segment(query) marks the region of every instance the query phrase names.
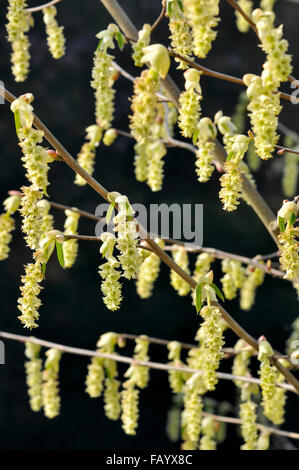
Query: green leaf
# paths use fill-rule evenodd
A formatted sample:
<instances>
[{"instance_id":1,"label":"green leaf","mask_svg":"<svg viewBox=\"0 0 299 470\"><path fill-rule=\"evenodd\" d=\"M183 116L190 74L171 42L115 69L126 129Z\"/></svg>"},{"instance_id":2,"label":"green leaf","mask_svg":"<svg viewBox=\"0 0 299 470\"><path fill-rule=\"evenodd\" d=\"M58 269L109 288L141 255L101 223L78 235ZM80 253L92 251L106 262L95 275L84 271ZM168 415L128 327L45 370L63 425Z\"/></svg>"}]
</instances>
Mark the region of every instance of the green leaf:
<instances>
[{"instance_id":1,"label":"green leaf","mask_svg":"<svg viewBox=\"0 0 299 470\"><path fill-rule=\"evenodd\" d=\"M278 219L278 223L280 231L283 233L285 232L285 223L283 218L279 216Z\"/></svg>"},{"instance_id":2,"label":"green leaf","mask_svg":"<svg viewBox=\"0 0 299 470\"><path fill-rule=\"evenodd\" d=\"M195 303L197 314L201 310L202 300L202 284L200 283L201 284L197 284L195 290Z\"/></svg>"},{"instance_id":3,"label":"green leaf","mask_svg":"<svg viewBox=\"0 0 299 470\"><path fill-rule=\"evenodd\" d=\"M232 160L231 159L233 156L233 151L229 152L229 154L227 156L226 161Z\"/></svg>"},{"instance_id":4,"label":"green leaf","mask_svg":"<svg viewBox=\"0 0 299 470\"><path fill-rule=\"evenodd\" d=\"M168 0L167 5L167 12L169 16L170 17L171 17L172 9L172 0Z\"/></svg>"},{"instance_id":5,"label":"green leaf","mask_svg":"<svg viewBox=\"0 0 299 470\"><path fill-rule=\"evenodd\" d=\"M214 129L213 125L209 123L208 126L210 130L212 135L214 135L215 130Z\"/></svg>"},{"instance_id":6,"label":"green leaf","mask_svg":"<svg viewBox=\"0 0 299 470\"><path fill-rule=\"evenodd\" d=\"M210 284L211 286L214 290L218 297L223 301L225 300L224 297L223 293L221 291L218 287L218 286L213 283Z\"/></svg>"},{"instance_id":7,"label":"green leaf","mask_svg":"<svg viewBox=\"0 0 299 470\"><path fill-rule=\"evenodd\" d=\"M294 224L296 220L296 215L293 211L290 217L289 222L291 225L295 225Z\"/></svg>"},{"instance_id":8,"label":"green leaf","mask_svg":"<svg viewBox=\"0 0 299 470\"><path fill-rule=\"evenodd\" d=\"M182 12L184 11L183 6L183 4L181 0L177 0L179 1L177 2L179 7Z\"/></svg>"},{"instance_id":9,"label":"green leaf","mask_svg":"<svg viewBox=\"0 0 299 470\"><path fill-rule=\"evenodd\" d=\"M102 44L104 38L101 38L96 49L97 52L100 48Z\"/></svg>"},{"instance_id":10,"label":"green leaf","mask_svg":"<svg viewBox=\"0 0 299 470\"><path fill-rule=\"evenodd\" d=\"M42 263L41 267L43 275L45 275L46 268L46 264L48 263Z\"/></svg>"},{"instance_id":11,"label":"green leaf","mask_svg":"<svg viewBox=\"0 0 299 470\"><path fill-rule=\"evenodd\" d=\"M109 207L106 215L106 223L108 224L112 216L115 205L115 202L112 202Z\"/></svg>"},{"instance_id":12,"label":"green leaf","mask_svg":"<svg viewBox=\"0 0 299 470\"><path fill-rule=\"evenodd\" d=\"M117 35L117 39L119 48L122 50L123 48L125 43L124 38L122 34L123 33L118 32Z\"/></svg>"},{"instance_id":13,"label":"green leaf","mask_svg":"<svg viewBox=\"0 0 299 470\"><path fill-rule=\"evenodd\" d=\"M199 129L196 129L194 132L192 137L193 145L195 145L198 139L199 135Z\"/></svg>"},{"instance_id":14,"label":"green leaf","mask_svg":"<svg viewBox=\"0 0 299 470\"><path fill-rule=\"evenodd\" d=\"M64 262L63 247L61 243L59 243L56 239L56 251L58 260L61 267L64 268Z\"/></svg>"},{"instance_id":15,"label":"green leaf","mask_svg":"<svg viewBox=\"0 0 299 470\"><path fill-rule=\"evenodd\" d=\"M21 122L19 110L16 110L14 114L15 124L16 131L17 135L19 134L19 130L22 126L21 127Z\"/></svg>"}]
</instances>

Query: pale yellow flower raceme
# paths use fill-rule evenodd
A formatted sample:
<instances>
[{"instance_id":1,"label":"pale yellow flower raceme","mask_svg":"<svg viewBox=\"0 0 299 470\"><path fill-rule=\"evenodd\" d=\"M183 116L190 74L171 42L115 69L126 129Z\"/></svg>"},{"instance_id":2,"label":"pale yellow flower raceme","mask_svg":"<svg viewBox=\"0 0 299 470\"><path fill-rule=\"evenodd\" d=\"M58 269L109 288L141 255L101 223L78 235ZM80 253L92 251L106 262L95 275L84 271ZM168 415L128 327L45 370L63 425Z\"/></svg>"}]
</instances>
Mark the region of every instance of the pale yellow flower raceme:
<instances>
[{"instance_id":1,"label":"pale yellow flower raceme","mask_svg":"<svg viewBox=\"0 0 299 470\"><path fill-rule=\"evenodd\" d=\"M296 279L299 275L299 244L297 240L298 234L298 229L294 226L298 212L298 208L295 202L291 201L285 201L278 213L278 224L280 228L281 226L279 223L281 219L285 229L279 234L278 238L281 245L280 250L281 255L279 259L286 279Z\"/></svg>"},{"instance_id":2,"label":"pale yellow flower raceme","mask_svg":"<svg viewBox=\"0 0 299 470\"><path fill-rule=\"evenodd\" d=\"M185 58L190 59L192 55L193 49L192 34L192 30L190 25L187 19L184 15L181 9L180 3L177 1L169 3L168 13L169 19L170 40L172 49L179 54ZM179 63L178 69L185 69L189 66L186 63L175 57L175 61Z\"/></svg>"},{"instance_id":3,"label":"pale yellow flower raceme","mask_svg":"<svg viewBox=\"0 0 299 470\"><path fill-rule=\"evenodd\" d=\"M15 227L15 223L12 214L19 208L20 202L20 196L16 195L12 195L6 199L3 203L6 212L0 215L0 260L4 260L8 258L10 250L9 244L10 244L12 237L11 233Z\"/></svg>"},{"instance_id":4,"label":"pale yellow flower raceme","mask_svg":"<svg viewBox=\"0 0 299 470\"><path fill-rule=\"evenodd\" d=\"M236 16L236 23L237 27L240 32L245 33L249 31L250 27L250 26L247 20L236 10L235 12ZM253 4L252 0L238 0L237 2L245 14L246 13L250 18L253 8Z\"/></svg>"},{"instance_id":5,"label":"pale yellow flower raceme","mask_svg":"<svg viewBox=\"0 0 299 470\"><path fill-rule=\"evenodd\" d=\"M240 417L242 421L241 430L242 436L245 442L240 449L244 450L255 450L256 448L258 436L258 430L256 422L257 416L256 411L257 405L253 401L249 400L240 404Z\"/></svg>"},{"instance_id":6,"label":"pale yellow flower raceme","mask_svg":"<svg viewBox=\"0 0 299 470\"><path fill-rule=\"evenodd\" d=\"M181 132L184 137L192 137L196 129L200 116L201 109L200 102L202 99L202 93L199 81L200 79L200 72L194 69L189 69L184 73L185 81L185 91L180 94L179 101L179 111L178 122Z\"/></svg>"},{"instance_id":7,"label":"pale yellow flower raceme","mask_svg":"<svg viewBox=\"0 0 299 470\"><path fill-rule=\"evenodd\" d=\"M26 13L27 3L25 0L9 0L8 11L6 16L8 21L6 28L8 35L8 40L12 46L12 52L11 56L12 70L16 82L21 82L26 80L29 70L29 64L30 56L29 49L30 45L29 40L26 34L29 31L30 27L29 19Z\"/></svg>"},{"instance_id":8,"label":"pale yellow flower raceme","mask_svg":"<svg viewBox=\"0 0 299 470\"><path fill-rule=\"evenodd\" d=\"M45 362L44 370L42 374L43 378L42 393L44 413L47 418L51 419L59 415L60 411L59 381L59 370L61 355L61 351L53 348L47 350L46 353L47 358Z\"/></svg>"},{"instance_id":9,"label":"pale yellow flower raceme","mask_svg":"<svg viewBox=\"0 0 299 470\"><path fill-rule=\"evenodd\" d=\"M41 261L37 258L34 264L30 263L25 266L25 275L21 276L22 285L20 286L21 296L18 300L18 308L21 312L21 315L18 317L23 325L25 327L30 329L38 327L37 321L39 317L39 308L41 305L41 301L38 296L42 288L40 284L44 276L42 270L42 265Z\"/></svg>"},{"instance_id":10,"label":"pale yellow flower raceme","mask_svg":"<svg viewBox=\"0 0 299 470\"><path fill-rule=\"evenodd\" d=\"M263 283L265 275L264 271L258 268L249 267L247 270L247 275L242 285L240 295L240 305L241 309L246 310L250 310L254 303L255 299L256 291L257 287Z\"/></svg>"},{"instance_id":11,"label":"pale yellow flower raceme","mask_svg":"<svg viewBox=\"0 0 299 470\"><path fill-rule=\"evenodd\" d=\"M140 269L137 275L137 283L136 281L137 292L140 297L144 299L148 298L152 295L153 287L154 289L154 284L159 274L160 266L161 262L159 257L155 253L151 253L145 258L140 267ZM156 243L162 248L164 247L164 242L160 239L155 239Z\"/></svg>"},{"instance_id":12,"label":"pale yellow flower raceme","mask_svg":"<svg viewBox=\"0 0 299 470\"><path fill-rule=\"evenodd\" d=\"M177 291L178 295L183 296L187 295L191 289L190 285L184 280L173 270L171 270L170 275L170 281L173 288ZM183 248L178 245L174 245L173 248L174 248L172 253L174 261L188 274L190 274L188 256L187 252Z\"/></svg>"},{"instance_id":13,"label":"pale yellow flower raceme","mask_svg":"<svg viewBox=\"0 0 299 470\"><path fill-rule=\"evenodd\" d=\"M30 401L30 407L33 411L37 412L41 410L43 404L42 397L42 361L39 357L41 346L29 341L25 343L25 355L29 361L25 361L26 381L28 388L28 393Z\"/></svg>"},{"instance_id":14,"label":"pale yellow flower raceme","mask_svg":"<svg viewBox=\"0 0 299 470\"><path fill-rule=\"evenodd\" d=\"M77 256L78 248L78 239L71 239L63 242L63 246L64 262L65 268L71 268L75 262ZM64 225L64 235L76 235L77 231L80 214L77 212L70 210L65 210L66 219Z\"/></svg>"},{"instance_id":15,"label":"pale yellow flower raceme","mask_svg":"<svg viewBox=\"0 0 299 470\"><path fill-rule=\"evenodd\" d=\"M56 17L57 11L56 7L52 5L52 6L43 9L43 17L45 25L46 25L47 41L50 52L54 59L58 59L62 57L65 53L65 38L63 32L63 27L59 26Z\"/></svg>"},{"instance_id":16,"label":"pale yellow flower raceme","mask_svg":"<svg viewBox=\"0 0 299 470\"><path fill-rule=\"evenodd\" d=\"M88 141L83 144L77 158L79 164L88 174L92 175L94 170L95 163L96 149L101 141L103 132L100 126L96 124L86 127L86 140ZM86 180L76 173L75 180L75 184L82 186L87 184Z\"/></svg>"},{"instance_id":17,"label":"pale yellow flower raceme","mask_svg":"<svg viewBox=\"0 0 299 470\"><path fill-rule=\"evenodd\" d=\"M143 48L148 46L150 44L151 26L148 24L144 24L142 29L138 32L138 40L132 45L133 53L132 57L134 61L134 65L140 67L143 65L141 61L144 55Z\"/></svg>"},{"instance_id":18,"label":"pale yellow flower raceme","mask_svg":"<svg viewBox=\"0 0 299 470\"><path fill-rule=\"evenodd\" d=\"M108 233L103 233L101 236L103 243L101 247L100 252L104 258L105 257L107 261L99 266L99 273L102 279L101 288L103 295L103 300L108 309L113 311L117 310L120 306L122 300L122 296L121 291L122 286L119 280L121 276L121 271L117 270L121 265L113 255L113 252L116 241L115 235Z\"/></svg>"}]
</instances>

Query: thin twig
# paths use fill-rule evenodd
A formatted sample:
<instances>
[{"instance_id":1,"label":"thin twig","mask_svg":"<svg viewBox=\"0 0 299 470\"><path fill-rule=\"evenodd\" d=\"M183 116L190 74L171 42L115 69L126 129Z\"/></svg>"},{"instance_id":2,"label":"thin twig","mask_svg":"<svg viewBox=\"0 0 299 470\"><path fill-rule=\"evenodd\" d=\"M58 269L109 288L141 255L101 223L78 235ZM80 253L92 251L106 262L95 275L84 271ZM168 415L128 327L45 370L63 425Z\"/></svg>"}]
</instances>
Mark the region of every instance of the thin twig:
<instances>
[{"instance_id":1,"label":"thin twig","mask_svg":"<svg viewBox=\"0 0 299 470\"><path fill-rule=\"evenodd\" d=\"M24 343L29 341L33 343L38 344L47 348L52 348L63 351L63 352L77 355L95 357L101 357L123 363L144 366L153 369L168 371L170 370L193 374L198 372L198 370L185 366L177 366L170 364L159 363L151 361L140 361L132 357L124 356L114 353L110 354L92 350L88 350L64 345L33 337L34 336L28 336L13 334L8 332L0 331L0 337ZM222 380L227 380L240 381L248 383L259 384L261 383L260 379L252 377L242 376L221 372L217 372L217 377ZM277 383L276 386L295 393L294 387L284 383Z\"/></svg>"},{"instance_id":2,"label":"thin twig","mask_svg":"<svg viewBox=\"0 0 299 470\"><path fill-rule=\"evenodd\" d=\"M294 150L283 146L277 145L275 145L275 149L276 147L278 150L277 154L282 155L285 153L293 154L295 155L299 155L299 151Z\"/></svg>"},{"instance_id":3,"label":"thin twig","mask_svg":"<svg viewBox=\"0 0 299 470\"><path fill-rule=\"evenodd\" d=\"M166 0L162 0L162 9L160 13L160 14L156 20L153 24L151 28L151 32L153 32L157 27L163 19L165 15L166 9Z\"/></svg>"},{"instance_id":4,"label":"thin twig","mask_svg":"<svg viewBox=\"0 0 299 470\"><path fill-rule=\"evenodd\" d=\"M56 4L57 3L58 3L62 0L53 0L45 4L34 7L28 8L26 10L28 13L32 13L37 12L43 10L43 9L51 6Z\"/></svg>"}]
</instances>

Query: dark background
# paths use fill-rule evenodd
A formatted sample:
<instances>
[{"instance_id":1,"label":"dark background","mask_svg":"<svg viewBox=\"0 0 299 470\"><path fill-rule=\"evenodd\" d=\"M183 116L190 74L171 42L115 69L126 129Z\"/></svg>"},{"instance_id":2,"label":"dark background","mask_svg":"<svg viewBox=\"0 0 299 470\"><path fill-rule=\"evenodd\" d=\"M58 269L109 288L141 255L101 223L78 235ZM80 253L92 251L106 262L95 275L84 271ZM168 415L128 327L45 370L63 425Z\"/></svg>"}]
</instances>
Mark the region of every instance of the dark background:
<instances>
[{"instance_id":1,"label":"dark background","mask_svg":"<svg viewBox=\"0 0 299 470\"><path fill-rule=\"evenodd\" d=\"M105 418L101 399L91 399L83 390L88 359L64 354L61 363L61 415L50 421L40 413L34 413L29 409L24 374L24 347L20 343L5 341L6 364L0 367L0 449L178 449L180 445L170 443L165 433L165 421L171 398L166 373L152 371L150 387L141 393L139 429L136 438L124 435L120 425ZM101 300L100 281L97 269L100 263L99 248L96 244L81 241L78 259L73 269L63 271L54 259L50 261L44 289L41 296L43 303L40 313L39 328L32 333L38 337L69 345L93 349L100 334L108 331L127 332L192 342L199 323L189 298L179 298L169 284L169 270L163 265L153 296L145 302L136 295L134 282L124 282L124 299L121 309L114 313L107 310ZM18 84L13 81L9 64L10 46L6 39L4 2L1 2L0 78L8 90L17 95L31 91L35 97L34 107L37 114L75 157L84 139L84 128L94 120L94 98L89 84L94 49L97 45L96 34L112 20L98 0L65 0L58 5L58 19L65 27L67 50L65 57L55 62L48 52L41 12L34 14L35 26L30 33L32 59L30 76L25 83ZM150 203L204 203L204 245L250 256L272 252L276 248L267 232L251 209L242 202L233 214L224 213L218 197L219 181L216 172L208 184L198 184L195 173L193 154L180 150L170 150L166 158L164 183L162 192L154 193L144 184L136 182L133 171L133 143L121 137L109 149L101 145L98 150L95 176L106 188L127 194L131 202ZM253 336L266 335L277 349L283 349L298 308L295 292L290 283L268 277L258 291L256 304L250 312L240 311L238 301L225 303L231 313ZM243 35L236 30L234 11L222 0L219 34L205 63L208 67L237 76L247 73L260 73L264 57L253 32ZM23 334L16 307L23 264L31 260L30 250L26 248L20 233L20 222L17 216L17 229L14 234L10 259L2 261L0 269L1 330ZM26 182L16 139L12 114L7 104L0 107L0 196L3 201L9 189L17 189ZM61 162L51 168L49 193L51 200L93 211L102 200L91 188L74 186L74 172ZM240 87L203 76L203 113L211 117L220 109L231 116L237 103ZM280 206L283 198L281 188L282 156L263 163L256 177L259 190L275 212ZM299 74L296 68L299 53L297 49L299 5L281 0L276 4L277 22L285 25L285 36L290 42L290 48L294 56L294 75ZM152 23L160 12L160 1L129 0L121 2L139 29L146 22ZM117 104L115 127L127 130L132 85L120 76L117 85ZM235 402L236 390L230 382L219 382L216 392L208 395L218 401ZM289 396L285 429L299 431L296 415L296 396ZM281 117L282 122L298 131L296 106L285 102ZM122 66L136 75L140 71L133 68L129 46L122 53L115 49L116 58ZM229 426L225 448L236 449L240 444L235 427ZM165 20L154 35L153 41L167 43L167 24ZM81 219L79 229L82 234L94 234L94 222ZM166 349L154 347L150 351L153 360L166 361ZM63 228L64 214L55 210L57 228ZM237 338L229 332L227 345L233 345ZM230 370L231 361L223 361L222 370ZM172 67L178 83L182 87L182 78ZM275 447L285 446L284 442L274 441ZM41 2L29 0L30 7ZM132 344L124 353L132 354ZM218 264L216 271L218 283L220 273ZM120 376L126 370L120 365ZM285 90L291 92L287 83Z\"/></svg>"}]
</instances>

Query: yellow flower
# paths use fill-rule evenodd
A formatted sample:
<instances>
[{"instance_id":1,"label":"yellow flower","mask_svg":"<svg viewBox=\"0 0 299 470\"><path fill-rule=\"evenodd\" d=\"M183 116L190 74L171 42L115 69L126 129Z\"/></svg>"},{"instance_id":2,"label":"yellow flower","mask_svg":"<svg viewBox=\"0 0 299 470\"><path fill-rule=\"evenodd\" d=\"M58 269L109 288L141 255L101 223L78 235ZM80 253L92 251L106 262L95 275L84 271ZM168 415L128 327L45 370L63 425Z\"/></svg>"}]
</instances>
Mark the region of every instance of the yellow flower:
<instances>
[{"instance_id":1,"label":"yellow flower","mask_svg":"<svg viewBox=\"0 0 299 470\"><path fill-rule=\"evenodd\" d=\"M134 61L134 65L140 67L143 65L141 61L144 55L143 48L144 48L150 44L150 42L151 26L148 24L144 24L142 29L138 32L138 40L132 45L133 53L132 57Z\"/></svg>"},{"instance_id":2,"label":"yellow flower","mask_svg":"<svg viewBox=\"0 0 299 470\"><path fill-rule=\"evenodd\" d=\"M42 360L38 358L41 347L35 343L29 342L25 342L25 355L29 360L25 362L26 381L28 388L28 393L30 400L30 406L32 410L36 412L41 410L42 406Z\"/></svg>"},{"instance_id":3,"label":"yellow flower","mask_svg":"<svg viewBox=\"0 0 299 470\"><path fill-rule=\"evenodd\" d=\"M11 233L14 229L15 227L15 223L13 218L7 213L0 215L0 260L4 260L8 258L10 250L9 244L11 241L12 237Z\"/></svg>"},{"instance_id":4,"label":"yellow flower","mask_svg":"<svg viewBox=\"0 0 299 470\"><path fill-rule=\"evenodd\" d=\"M63 246L64 262L65 268L71 268L75 262L77 256L78 248L78 240L74 239L71 239L63 242ZM80 217L80 214L71 210L65 210L66 219L64 225L64 235L77 235L78 222Z\"/></svg>"},{"instance_id":5,"label":"yellow flower","mask_svg":"<svg viewBox=\"0 0 299 470\"><path fill-rule=\"evenodd\" d=\"M138 425L139 413L138 407L139 401L139 390L137 389L130 383L124 383L124 388L121 393L121 404L122 412L121 417L122 423L122 427L126 434L131 435L136 435L136 429Z\"/></svg>"},{"instance_id":6,"label":"yellow flower","mask_svg":"<svg viewBox=\"0 0 299 470\"><path fill-rule=\"evenodd\" d=\"M44 412L46 417L51 419L59 415L60 409L59 382L59 365L61 357L61 351L53 348L47 350L46 353L47 358L45 362L45 367L43 373L43 381L42 392Z\"/></svg>"},{"instance_id":7,"label":"yellow flower","mask_svg":"<svg viewBox=\"0 0 299 470\"><path fill-rule=\"evenodd\" d=\"M55 6L51 6L43 9L43 15L45 26L46 24L47 41L49 49L53 58L58 59L62 57L65 53L65 40L63 32L64 28L59 26L56 19L57 10Z\"/></svg>"},{"instance_id":8,"label":"yellow flower","mask_svg":"<svg viewBox=\"0 0 299 470\"><path fill-rule=\"evenodd\" d=\"M201 88L199 83L200 77L200 72L194 69L189 69L184 73L185 81L185 91L180 94L179 101L179 109L178 124L181 130L182 136L191 138L196 130L198 122L199 122L201 109L200 102L202 98Z\"/></svg>"},{"instance_id":9,"label":"yellow flower","mask_svg":"<svg viewBox=\"0 0 299 470\"><path fill-rule=\"evenodd\" d=\"M148 298L152 295L153 288L155 282L158 277L160 268L160 258L156 254L152 253L144 259L140 267L140 269L137 275L137 280L136 284L137 290L138 295L143 299ZM156 238L156 242L162 249L164 246L164 241Z\"/></svg>"},{"instance_id":10,"label":"yellow flower","mask_svg":"<svg viewBox=\"0 0 299 470\"><path fill-rule=\"evenodd\" d=\"M33 250L38 249L41 234L41 230L42 214L41 209L38 205L39 200L42 199L43 195L41 191L32 185L28 187L24 186L21 188L22 192L20 212L22 217L22 230L26 241L28 246Z\"/></svg>"},{"instance_id":11,"label":"yellow flower","mask_svg":"<svg viewBox=\"0 0 299 470\"><path fill-rule=\"evenodd\" d=\"M256 448L258 436L258 431L257 427L256 422L257 417L256 410L257 405L250 400L240 404L240 417L242 421L241 430L242 436L245 442L240 449L245 450L255 450Z\"/></svg>"},{"instance_id":12,"label":"yellow flower","mask_svg":"<svg viewBox=\"0 0 299 470\"><path fill-rule=\"evenodd\" d=\"M257 287L261 285L264 280L265 272L259 268L255 268L249 267L247 271L247 275L245 280L241 288L240 297L240 306L242 310L250 310L254 303L255 299L256 291Z\"/></svg>"},{"instance_id":13,"label":"yellow flower","mask_svg":"<svg viewBox=\"0 0 299 470\"><path fill-rule=\"evenodd\" d=\"M173 270L171 270L170 275L170 281L173 288L177 291L180 296L185 296L190 292L191 288L189 284L184 280ZM190 272L188 265L189 264L187 251L178 245L173 246L174 249L172 253L173 254L173 258L176 264L182 268L188 275Z\"/></svg>"},{"instance_id":14,"label":"yellow flower","mask_svg":"<svg viewBox=\"0 0 299 470\"><path fill-rule=\"evenodd\" d=\"M39 325L35 322L39 319L39 314L38 310L41 305L41 301L38 296L42 288L40 284L43 279L42 267L40 262L37 258L35 264L31 263L25 266L25 274L21 278L22 284L20 288L21 292L21 296L18 300L18 308L21 312L21 315L18 317L23 325L27 328L31 329L36 327Z\"/></svg>"},{"instance_id":15,"label":"yellow flower","mask_svg":"<svg viewBox=\"0 0 299 470\"><path fill-rule=\"evenodd\" d=\"M245 33L249 31L250 27L250 26L247 20L236 10L235 12L236 16L236 21L237 27L240 32ZM238 0L238 4L243 11L247 14L247 16L251 17L251 15L253 7L253 2L250 0Z\"/></svg>"},{"instance_id":16,"label":"yellow flower","mask_svg":"<svg viewBox=\"0 0 299 470\"><path fill-rule=\"evenodd\" d=\"M216 444L215 437L216 433L215 428L215 424L214 420L210 417L204 417L202 421L201 427L202 431L202 436L200 440L200 450L216 450Z\"/></svg>"}]
</instances>

